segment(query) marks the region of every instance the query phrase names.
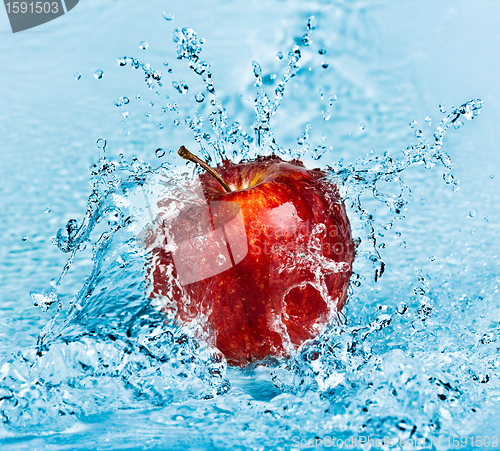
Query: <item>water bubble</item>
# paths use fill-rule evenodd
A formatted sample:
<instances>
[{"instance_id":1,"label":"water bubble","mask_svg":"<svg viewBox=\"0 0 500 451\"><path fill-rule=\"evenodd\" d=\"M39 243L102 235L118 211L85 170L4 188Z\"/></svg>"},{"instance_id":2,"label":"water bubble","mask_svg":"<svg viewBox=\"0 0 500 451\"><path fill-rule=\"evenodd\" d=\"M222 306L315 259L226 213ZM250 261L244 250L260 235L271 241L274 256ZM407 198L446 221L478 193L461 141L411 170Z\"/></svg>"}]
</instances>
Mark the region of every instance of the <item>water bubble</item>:
<instances>
[{"instance_id":1,"label":"water bubble","mask_svg":"<svg viewBox=\"0 0 500 451\"><path fill-rule=\"evenodd\" d=\"M122 113L122 116L126 119L129 115L130 113L126 111Z\"/></svg>"},{"instance_id":2,"label":"water bubble","mask_svg":"<svg viewBox=\"0 0 500 451\"><path fill-rule=\"evenodd\" d=\"M330 66L329 65L328 63L324 63L320 66L324 69L326 69Z\"/></svg>"},{"instance_id":3,"label":"water bubble","mask_svg":"<svg viewBox=\"0 0 500 451\"><path fill-rule=\"evenodd\" d=\"M45 208L45 213L50 213L51 211L51 207L49 206Z\"/></svg>"},{"instance_id":4,"label":"water bubble","mask_svg":"<svg viewBox=\"0 0 500 451\"><path fill-rule=\"evenodd\" d=\"M396 240L400 238L401 236L401 232L396 232L395 231L394 236Z\"/></svg>"},{"instance_id":5,"label":"water bubble","mask_svg":"<svg viewBox=\"0 0 500 451\"><path fill-rule=\"evenodd\" d=\"M168 74L169 72L171 74L173 71L172 67L171 69L170 67L168 70Z\"/></svg>"},{"instance_id":6,"label":"water bubble","mask_svg":"<svg viewBox=\"0 0 500 451\"><path fill-rule=\"evenodd\" d=\"M139 48L143 50L147 49L149 46L148 42L144 41L143 41L139 44Z\"/></svg>"},{"instance_id":7,"label":"water bubble","mask_svg":"<svg viewBox=\"0 0 500 451\"><path fill-rule=\"evenodd\" d=\"M494 179L494 174L492 174L491 176L490 174L490 179Z\"/></svg>"},{"instance_id":8,"label":"water bubble","mask_svg":"<svg viewBox=\"0 0 500 451\"><path fill-rule=\"evenodd\" d=\"M435 255L431 255L429 258L430 261L435 261L436 260L436 256Z\"/></svg>"},{"instance_id":9,"label":"water bubble","mask_svg":"<svg viewBox=\"0 0 500 451\"><path fill-rule=\"evenodd\" d=\"M314 15L313 15L309 17L307 25L307 29L310 30L314 30L316 27L316 20Z\"/></svg>"},{"instance_id":10,"label":"water bubble","mask_svg":"<svg viewBox=\"0 0 500 451\"><path fill-rule=\"evenodd\" d=\"M402 241L400 244L400 247L403 248L403 249L407 247L407 245L406 241Z\"/></svg>"},{"instance_id":11,"label":"water bubble","mask_svg":"<svg viewBox=\"0 0 500 451\"><path fill-rule=\"evenodd\" d=\"M140 99L140 95L136 95L135 97L137 101L138 100Z\"/></svg>"},{"instance_id":12,"label":"water bubble","mask_svg":"<svg viewBox=\"0 0 500 451\"><path fill-rule=\"evenodd\" d=\"M454 128L457 129L459 129L463 124L464 126L463 122L459 121L456 121L454 124Z\"/></svg>"},{"instance_id":13,"label":"water bubble","mask_svg":"<svg viewBox=\"0 0 500 451\"><path fill-rule=\"evenodd\" d=\"M147 111L146 113L145 111L145 116L147 117L151 117L151 113Z\"/></svg>"},{"instance_id":14,"label":"water bubble","mask_svg":"<svg viewBox=\"0 0 500 451\"><path fill-rule=\"evenodd\" d=\"M119 65L120 66L122 67L126 65L128 60L128 58L126 57L122 57L124 58L119 58L117 61Z\"/></svg>"},{"instance_id":15,"label":"water bubble","mask_svg":"<svg viewBox=\"0 0 500 451\"><path fill-rule=\"evenodd\" d=\"M22 241L24 241L24 242L28 240L28 238L29 237L26 236L22 237Z\"/></svg>"},{"instance_id":16,"label":"water bubble","mask_svg":"<svg viewBox=\"0 0 500 451\"><path fill-rule=\"evenodd\" d=\"M337 101L337 96L335 95L333 95L329 97L330 106L334 105L333 104L333 102Z\"/></svg>"},{"instance_id":17,"label":"water bubble","mask_svg":"<svg viewBox=\"0 0 500 451\"><path fill-rule=\"evenodd\" d=\"M156 157L161 158L165 155L165 153L164 149L160 148L159 148L157 149L156 149L155 153Z\"/></svg>"},{"instance_id":18,"label":"water bubble","mask_svg":"<svg viewBox=\"0 0 500 451\"><path fill-rule=\"evenodd\" d=\"M321 56L322 55L326 54L327 50L326 52L326 49L319 49L318 52Z\"/></svg>"},{"instance_id":19,"label":"water bubble","mask_svg":"<svg viewBox=\"0 0 500 451\"><path fill-rule=\"evenodd\" d=\"M95 70L94 77L97 79L101 79L103 75L103 71L101 70L97 70L96 72Z\"/></svg>"},{"instance_id":20,"label":"water bubble","mask_svg":"<svg viewBox=\"0 0 500 451\"><path fill-rule=\"evenodd\" d=\"M196 94L195 97L196 102L200 103L204 101L205 97L205 95L201 92L200 92Z\"/></svg>"},{"instance_id":21,"label":"water bubble","mask_svg":"<svg viewBox=\"0 0 500 451\"><path fill-rule=\"evenodd\" d=\"M428 123L429 126L433 125L432 124L431 119L428 115L425 119L425 122Z\"/></svg>"},{"instance_id":22,"label":"water bubble","mask_svg":"<svg viewBox=\"0 0 500 451\"><path fill-rule=\"evenodd\" d=\"M160 123L157 123L157 128L162 129L164 128L164 125Z\"/></svg>"},{"instance_id":23,"label":"water bubble","mask_svg":"<svg viewBox=\"0 0 500 451\"><path fill-rule=\"evenodd\" d=\"M411 128L415 128L416 124L417 126L417 121L413 120L415 121L410 122L409 125Z\"/></svg>"},{"instance_id":24,"label":"water bubble","mask_svg":"<svg viewBox=\"0 0 500 451\"><path fill-rule=\"evenodd\" d=\"M329 110L325 111L322 111L322 116L324 121L328 121L331 117L331 114Z\"/></svg>"},{"instance_id":25,"label":"water bubble","mask_svg":"<svg viewBox=\"0 0 500 451\"><path fill-rule=\"evenodd\" d=\"M470 210L469 213L469 217L474 217L476 213L474 210Z\"/></svg>"},{"instance_id":26,"label":"water bubble","mask_svg":"<svg viewBox=\"0 0 500 451\"><path fill-rule=\"evenodd\" d=\"M444 104L440 104L439 107L439 111L442 113L446 113L446 109Z\"/></svg>"},{"instance_id":27,"label":"water bubble","mask_svg":"<svg viewBox=\"0 0 500 451\"><path fill-rule=\"evenodd\" d=\"M415 129L415 133L414 133L417 138L421 138L423 134L422 130L417 129L416 131Z\"/></svg>"},{"instance_id":28,"label":"water bubble","mask_svg":"<svg viewBox=\"0 0 500 451\"><path fill-rule=\"evenodd\" d=\"M75 73L74 76L75 80L77 81L81 79L81 74L79 73Z\"/></svg>"},{"instance_id":29,"label":"water bubble","mask_svg":"<svg viewBox=\"0 0 500 451\"><path fill-rule=\"evenodd\" d=\"M180 125L180 121L177 119L176 118L173 122L175 126L176 124L176 126Z\"/></svg>"},{"instance_id":30,"label":"water bubble","mask_svg":"<svg viewBox=\"0 0 500 451\"><path fill-rule=\"evenodd\" d=\"M361 131L365 130L366 126L366 125L365 123L361 123L359 126L360 131Z\"/></svg>"},{"instance_id":31,"label":"water bubble","mask_svg":"<svg viewBox=\"0 0 500 451\"><path fill-rule=\"evenodd\" d=\"M420 199L420 204L423 205L426 203L426 199L425 198L421 198L423 199Z\"/></svg>"},{"instance_id":32,"label":"water bubble","mask_svg":"<svg viewBox=\"0 0 500 451\"><path fill-rule=\"evenodd\" d=\"M283 54L281 51L277 53L276 57L278 60L282 60L283 58Z\"/></svg>"},{"instance_id":33,"label":"water bubble","mask_svg":"<svg viewBox=\"0 0 500 451\"><path fill-rule=\"evenodd\" d=\"M105 150L107 142L106 143L106 139L102 138L99 138L96 142L96 146L100 149L101 149Z\"/></svg>"},{"instance_id":34,"label":"water bubble","mask_svg":"<svg viewBox=\"0 0 500 451\"><path fill-rule=\"evenodd\" d=\"M163 12L163 16L165 20L170 21L174 19L174 14L165 12Z\"/></svg>"},{"instance_id":35,"label":"water bubble","mask_svg":"<svg viewBox=\"0 0 500 451\"><path fill-rule=\"evenodd\" d=\"M484 218L485 221L488 222L490 218L489 217L487 214Z\"/></svg>"},{"instance_id":36,"label":"water bubble","mask_svg":"<svg viewBox=\"0 0 500 451\"><path fill-rule=\"evenodd\" d=\"M131 130L128 129L124 130L124 134L128 136L129 134L130 136L130 131Z\"/></svg>"}]
</instances>

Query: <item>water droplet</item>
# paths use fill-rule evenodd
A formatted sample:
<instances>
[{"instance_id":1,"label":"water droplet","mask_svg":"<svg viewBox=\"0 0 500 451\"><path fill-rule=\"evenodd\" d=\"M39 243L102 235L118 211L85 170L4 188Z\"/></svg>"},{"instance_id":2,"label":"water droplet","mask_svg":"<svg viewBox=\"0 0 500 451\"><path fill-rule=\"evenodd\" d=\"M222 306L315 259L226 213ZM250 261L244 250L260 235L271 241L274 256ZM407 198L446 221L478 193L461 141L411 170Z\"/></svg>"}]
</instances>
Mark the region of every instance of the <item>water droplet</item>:
<instances>
[{"instance_id":1,"label":"water droplet","mask_svg":"<svg viewBox=\"0 0 500 451\"><path fill-rule=\"evenodd\" d=\"M165 20L170 21L174 19L174 14L165 12L163 12L163 16Z\"/></svg>"},{"instance_id":2,"label":"water droplet","mask_svg":"<svg viewBox=\"0 0 500 451\"><path fill-rule=\"evenodd\" d=\"M22 239L24 242L28 240L28 238L29 237L25 236L23 237L22 238Z\"/></svg>"},{"instance_id":3,"label":"water droplet","mask_svg":"<svg viewBox=\"0 0 500 451\"><path fill-rule=\"evenodd\" d=\"M283 58L283 54L281 51L277 53L276 57L278 60L282 60Z\"/></svg>"},{"instance_id":4,"label":"water droplet","mask_svg":"<svg viewBox=\"0 0 500 451\"><path fill-rule=\"evenodd\" d=\"M407 247L407 245L406 241L402 241L400 244L400 247L403 248L403 249Z\"/></svg>"},{"instance_id":5,"label":"water droplet","mask_svg":"<svg viewBox=\"0 0 500 451\"><path fill-rule=\"evenodd\" d=\"M307 33L302 36L302 44L305 46L310 46L312 43L313 42L311 38L309 33Z\"/></svg>"},{"instance_id":6,"label":"water droplet","mask_svg":"<svg viewBox=\"0 0 500 451\"><path fill-rule=\"evenodd\" d=\"M124 58L119 58L117 61L119 65L120 66L122 67L126 65L128 60L128 58L126 57L122 57Z\"/></svg>"},{"instance_id":7,"label":"water droplet","mask_svg":"<svg viewBox=\"0 0 500 451\"><path fill-rule=\"evenodd\" d=\"M423 134L422 130L417 129L416 131L415 129L415 133L414 133L417 138L421 138Z\"/></svg>"},{"instance_id":8,"label":"water droplet","mask_svg":"<svg viewBox=\"0 0 500 451\"><path fill-rule=\"evenodd\" d=\"M316 27L316 20L314 15L311 15L308 20L307 27L308 30L314 30Z\"/></svg>"},{"instance_id":9,"label":"water droplet","mask_svg":"<svg viewBox=\"0 0 500 451\"><path fill-rule=\"evenodd\" d=\"M329 97L330 106L334 105L333 104L333 102L337 101L337 96L335 95L333 95Z\"/></svg>"},{"instance_id":10,"label":"water droplet","mask_svg":"<svg viewBox=\"0 0 500 451\"><path fill-rule=\"evenodd\" d=\"M130 101L128 97L120 97L115 101L115 105L118 107L120 107L124 105L129 104Z\"/></svg>"},{"instance_id":11,"label":"water droplet","mask_svg":"<svg viewBox=\"0 0 500 451\"><path fill-rule=\"evenodd\" d=\"M164 125L160 123L157 123L157 128L162 129L164 128Z\"/></svg>"},{"instance_id":12,"label":"water droplet","mask_svg":"<svg viewBox=\"0 0 500 451\"><path fill-rule=\"evenodd\" d=\"M49 206L45 208L45 213L50 213L51 211L51 207Z\"/></svg>"},{"instance_id":13,"label":"water droplet","mask_svg":"<svg viewBox=\"0 0 500 451\"><path fill-rule=\"evenodd\" d=\"M123 112L122 114L125 119L129 116L129 112L125 111L127 112Z\"/></svg>"},{"instance_id":14,"label":"water droplet","mask_svg":"<svg viewBox=\"0 0 500 451\"><path fill-rule=\"evenodd\" d=\"M176 118L173 122L175 126L176 124L176 126L180 125L180 121L177 119Z\"/></svg>"},{"instance_id":15,"label":"water droplet","mask_svg":"<svg viewBox=\"0 0 500 451\"><path fill-rule=\"evenodd\" d=\"M101 149L105 150L107 142L106 143L106 139L102 138L99 138L96 142L96 146L100 149Z\"/></svg>"},{"instance_id":16,"label":"water droplet","mask_svg":"<svg viewBox=\"0 0 500 451\"><path fill-rule=\"evenodd\" d=\"M130 130L126 129L125 131L124 129L124 134L128 136L129 134L130 136Z\"/></svg>"},{"instance_id":17,"label":"water droplet","mask_svg":"<svg viewBox=\"0 0 500 451\"><path fill-rule=\"evenodd\" d=\"M366 126L366 125L365 123L361 123L359 126L360 131L361 131L365 130Z\"/></svg>"},{"instance_id":18,"label":"water droplet","mask_svg":"<svg viewBox=\"0 0 500 451\"><path fill-rule=\"evenodd\" d=\"M200 92L196 94L195 97L196 102L200 103L204 101L205 97L205 95L201 92Z\"/></svg>"},{"instance_id":19,"label":"water droplet","mask_svg":"<svg viewBox=\"0 0 500 451\"><path fill-rule=\"evenodd\" d=\"M476 213L475 212L474 210L470 210L469 213L469 217L474 217Z\"/></svg>"},{"instance_id":20,"label":"water droplet","mask_svg":"<svg viewBox=\"0 0 500 451\"><path fill-rule=\"evenodd\" d=\"M165 155L165 153L164 149L160 148L159 148L157 149L156 149L155 153L156 157L161 158Z\"/></svg>"},{"instance_id":21,"label":"water droplet","mask_svg":"<svg viewBox=\"0 0 500 451\"><path fill-rule=\"evenodd\" d=\"M485 216L484 219L487 223L488 222L490 218L488 217L490 216Z\"/></svg>"},{"instance_id":22,"label":"water droplet","mask_svg":"<svg viewBox=\"0 0 500 451\"><path fill-rule=\"evenodd\" d=\"M327 50L326 52L326 49L319 49L318 52L321 56L322 55L326 54Z\"/></svg>"},{"instance_id":23,"label":"water droplet","mask_svg":"<svg viewBox=\"0 0 500 451\"><path fill-rule=\"evenodd\" d=\"M220 254L219 253L218 259L218 263L219 265L223 265L225 263L226 259L224 255Z\"/></svg>"},{"instance_id":24,"label":"water droplet","mask_svg":"<svg viewBox=\"0 0 500 451\"><path fill-rule=\"evenodd\" d=\"M401 232L396 232L395 231L394 236L396 240L400 238L401 236Z\"/></svg>"},{"instance_id":25,"label":"water droplet","mask_svg":"<svg viewBox=\"0 0 500 451\"><path fill-rule=\"evenodd\" d=\"M96 72L95 70L94 77L97 79L101 79L103 75L103 71L101 70L97 70Z\"/></svg>"},{"instance_id":26,"label":"water droplet","mask_svg":"<svg viewBox=\"0 0 500 451\"><path fill-rule=\"evenodd\" d=\"M178 92L182 94L186 94L187 93L189 88L185 81L181 80L177 81L172 81L172 85Z\"/></svg>"},{"instance_id":27,"label":"water droplet","mask_svg":"<svg viewBox=\"0 0 500 451\"><path fill-rule=\"evenodd\" d=\"M168 70L168 74L169 72L171 74L173 71L172 67L171 69L170 67Z\"/></svg>"},{"instance_id":28,"label":"water droplet","mask_svg":"<svg viewBox=\"0 0 500 451\"><path fill-rule=\"evenodd\" d=\"M423 205L426 203L426 199L425 198L421 198L423 199L420 199L420 204Z\"/></svg>"},{"instance_id":29,"label":"water droplet","mask_svg":"<svg viewBox=\"0 0 500 451\"><path fill-rule=\"evenodd\" d=\"M433 255L429 257L430 262L431 261L435 261L436 260L436 256Z\"/></svg>"},{"instance_id":30,"label":"water droplet","mask_svg":"<svg viewBox=\"0 0 500 451\"><path fill-rule=\"evenodd\" d=\"M439 111L442 113L446 113L446 109L444 104L440 104L439 107Z\"/></svg>"},{"instance_id":31,"label":"water droplet","mask_svg":"<svg viewBox=\"0 0 500 451\"><path fill-rule=\"evenodd\" d=\"M151 113L149 112L145 112L145 116L147 117L151 117Z\"/></svg>"},{"instance_id":32,"label":"water droplet","mask_svg":"<svg viewBox=\"0 0 500 451\"><path fill-rule=\"evenodd\" d=\"M136 95L135 97L137 101L138 100L140 99L140 95Z\"/></svg>"},{"instance_id":33,"label":"water droplet","mask_svg":"<svg viewBox=\"0 0 500 451\"><path fill-rule=\"evenodd\" d=\"M459 129L463 124L464 123L460 121L456 121L454 124L454 128L457 129Z\"/></svg>"},{"instance_id":34,"label":"water droplet","mask_svg":"<svg viewBox=\"0 0 500 451\"><path fill-rule=\"evenodd\" d=\"M427 116L425 119L425 120L428 124L430 126L432 125L431 120L431 118Z\"/></svg>"},{"instance_id":35,"label":"water droplet","mask_svg":"<svg viewBox=\"0 0 500 451\"><path fill-rule=\"evenodd\" d=\"M139 48L143 50L147 49L149 46L148 42L144 41L143 41L139 44Z\"/></svg>"},{"instance_id":36,"label":"water droplet","mask_svg":"<svg viewBox=\"0 0 500 451\"><path fill-rule=\"evenodd\" d=\"M102 214L102 218L107 222L108 226L116 226L121 224L121 221L123 217L123 213L122 212L119 208L115 207L107 207Z\"/></svg>"},{"instance_id":37,"label":"water droplet","mask_svg":"<svg viewBox=\"0 0 500 451\"><path fill-rule=\"evenodd\" d=\"M409 125L412 129L413 128L417 125L417 121L413 120L415 121L410 122Z\"/></svg>"},{"instance_id":38,"label":"water droplet","mask_svg":"<svg viewBox=\"0 0 500 451\"><path fill-rule=\"evenodd\" d=\"M81 79L81 74L79 73L75 73L74 76L75 80L77 81Z\"/></svg>"},{"instance_id":39,"label":"water droplet","mask_svg":"<svg viewBox=\"0 0 500 451\"><path fill-rule=\"evenodd\" d=\"M330 66L329 65L328 63L324 63L320 66L324 69L326 69Z\"/></svg>"},{"instance_id":40,"label":"water droplet","mask_svg":"<svg viewBox=\"0 0 500 451\"><path fill-rule=\"evenodd\" d=\"M329 110L327 111L322 111L322 116L324 121L328 121L331 117L331 114Z\"/></svg>"},{"instance_id":41,"label":"water droplet","mask_svg":"<svg viewBox=\"0 0 500 451\"><path fill-rule=\"evenodd\" d=\"M494 179L494 174L492 174L491 176L490 174L490 179Z\"/></svg>"}]
</instances>

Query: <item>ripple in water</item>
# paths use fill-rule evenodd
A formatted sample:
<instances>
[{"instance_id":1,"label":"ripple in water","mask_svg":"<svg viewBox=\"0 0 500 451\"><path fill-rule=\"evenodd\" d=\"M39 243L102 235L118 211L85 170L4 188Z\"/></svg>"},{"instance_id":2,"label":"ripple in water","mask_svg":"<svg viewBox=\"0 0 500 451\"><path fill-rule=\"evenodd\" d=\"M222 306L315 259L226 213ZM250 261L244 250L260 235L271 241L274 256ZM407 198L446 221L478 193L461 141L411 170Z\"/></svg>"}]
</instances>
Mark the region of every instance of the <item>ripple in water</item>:
<instances>
[{"instance_id":1,"label":"ripple in water","mask_svg":"<svg viewBox=\"0 0 500 451\"><path fill-rule=\"evenodd\" d=\"M411 166L438 167L445 182L456 189L458 184L452 173L452 160L442 148L445 133L478 116L483 102L472 99L443 117L430 140L423 139L421 129L414 130L419 142L406 147L396 155L370 156L347 164L341 161L323 168L330 182L337 185L359 227L354 230L358 246L357 263L367 271L357 271L351 279L349 315L334 321L316 339L306 343L287 360L270 359L244 368L228 368L221 352L196 337L195 332L170 321L147 296L149 282L145 277L149 255L139 243L150 221L158 212L158 202L170 199L185 206L197 201L191 189L192 168L179 169L165 163L156 168L138 159L111 161L105 157L106 140L96 141L102 155L90 168L92 191L84 217L79 221L72 219L58 231L53 243L70 257L49 293L32 292L33 303L44 311L53 308L56 312L41 332L35 348L22 350L0 364L0 414L2 435L22 435L23 426L41 434L85 425L88 417L118 411L149 412L147 421L155 426L182 427L187 424L202 433L217 425L218 440L229 440L239 430L241 444L253 448L264 435L275 444L289 443L300 422L300 437L306 439L328 435L348 440L353 434L427 441L441 435L474 430L481 418L479 406L486 400L485 384L490 389L499 385L494 373L500 325L486 321L472 328L470 316L454 322L459 307L438 305L437 294L432 292L430 275L417 271L412 295L403 299L386 299L384 303L364 305L363 290L369 276L375 283L385 272L380 231L391 230L395 220L403 219L413 195L401 176ZM227 159L237 162L273 154L289 159L310 156L319 162L330 148L308 144L311 125L307 124L294 149L281 148L274 137L270 121L279 108L290 80L297 76L304 47L314 47L315 20L311 16L301 39L303 46L293 45L285 55L279 52L277 59L286 58L287 66L272 93L266 93L262 67L252 62L255 88L253 136L248 135L240 123L231 121L216 94L209 63L201 59L203 42L192 28L175 29L173 40L177 45L177 56L203 81L206 91L195 94L196 103L211 103L207 118L197 112L183 118L176 102L161 107L162 114L177 114L175 121L191 130L204 160L215 165ZM65 310L57 291L74 260L86 246L93 250L92 272ZM162 74L131 56L118 59L119 65L143 71L148 88L162 90ZM371 193L386 209L392 220L385 224L378 223L363 202L363 194ZM171 83L179 93L188 93L189 86L180 79ZM480 308L481 299L467 299L469 309ZM129 103L129 97L120 97L115 103L118 108ZM157 147L155 156L162 159L166 151ZM165 20L172 21L174 15L164 14ZM338 99L330 95L330 106Z\"/></svg>"}]
</instances>

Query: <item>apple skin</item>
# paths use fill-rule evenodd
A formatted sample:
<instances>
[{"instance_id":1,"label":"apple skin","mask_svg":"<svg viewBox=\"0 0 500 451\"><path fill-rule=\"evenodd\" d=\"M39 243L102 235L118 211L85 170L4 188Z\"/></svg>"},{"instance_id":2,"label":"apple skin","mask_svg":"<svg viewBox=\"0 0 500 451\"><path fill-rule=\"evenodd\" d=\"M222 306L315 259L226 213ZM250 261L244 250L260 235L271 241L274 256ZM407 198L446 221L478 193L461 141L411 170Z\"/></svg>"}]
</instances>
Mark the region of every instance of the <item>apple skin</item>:
<instances>
[{"instance_id":1,"label":"apple skin","mask_svg":"<svg viewBox=\"0 0 500 451\"><path fill-rule=\"evenodd\" d=\"M325 173L318 169L307 170L299 160L286 162L274 155L236 164L226 160L216 170L233 190L227 193L216 179L206 172L199 177L206 200L211 206L210 217L214 231L218 225L228 224L240 210L244 228L231 231L226 227L225 239L234 244L228 269L204 279L202 269L197 281L183 285L173 283L165 274L177 275L173 255L168 246L169 239L157 240L157 229L146 242L152 262L149 272L151 299L167 297L176 304L164 309L181 324L191 326L202 325L200 335L223 353L230 365L244 365L270 356L286 357L305 341L314 337L345 306L355 253L350 226L343 202L335 185L325 181ZM164 233L164 237L175 235L175 228L182 231L183 236L201 234L197 230L199 210L191 208L181 214L171 227L174 233ZM206 251L193 249L199 256Z\"/></svg>"}]
</instances>

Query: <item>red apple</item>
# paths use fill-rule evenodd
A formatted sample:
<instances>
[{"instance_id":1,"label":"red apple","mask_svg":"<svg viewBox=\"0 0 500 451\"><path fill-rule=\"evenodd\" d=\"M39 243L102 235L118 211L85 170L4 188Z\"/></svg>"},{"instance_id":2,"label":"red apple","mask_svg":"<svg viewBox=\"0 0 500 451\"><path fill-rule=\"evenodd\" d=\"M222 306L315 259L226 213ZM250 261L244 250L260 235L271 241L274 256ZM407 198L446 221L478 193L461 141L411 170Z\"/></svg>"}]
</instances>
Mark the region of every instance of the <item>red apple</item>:
<instances>
[{"instance_id":1,"label":"red apple","mask_svg":"<svg viewBox=\"0 0 500 451\"><path fill-rule=\"evenodd\" d=\"M151 258L149 278L152 282L150 294L155 300L166 299L164 310L184 325L201 327L203 337L220 349L230 365L242 365L271 356L286 357L305 341L314 337L345 305L355 252L349 222L343 202L336 187L325 179L325 173L318 169L309 170L298 160L286 162L275 155L237 164L227 161L215 169L222 181L207 173L200 175L203 203L184 209L175 220L161 223L146 242Z\"/></svg>"}]
</instances>

